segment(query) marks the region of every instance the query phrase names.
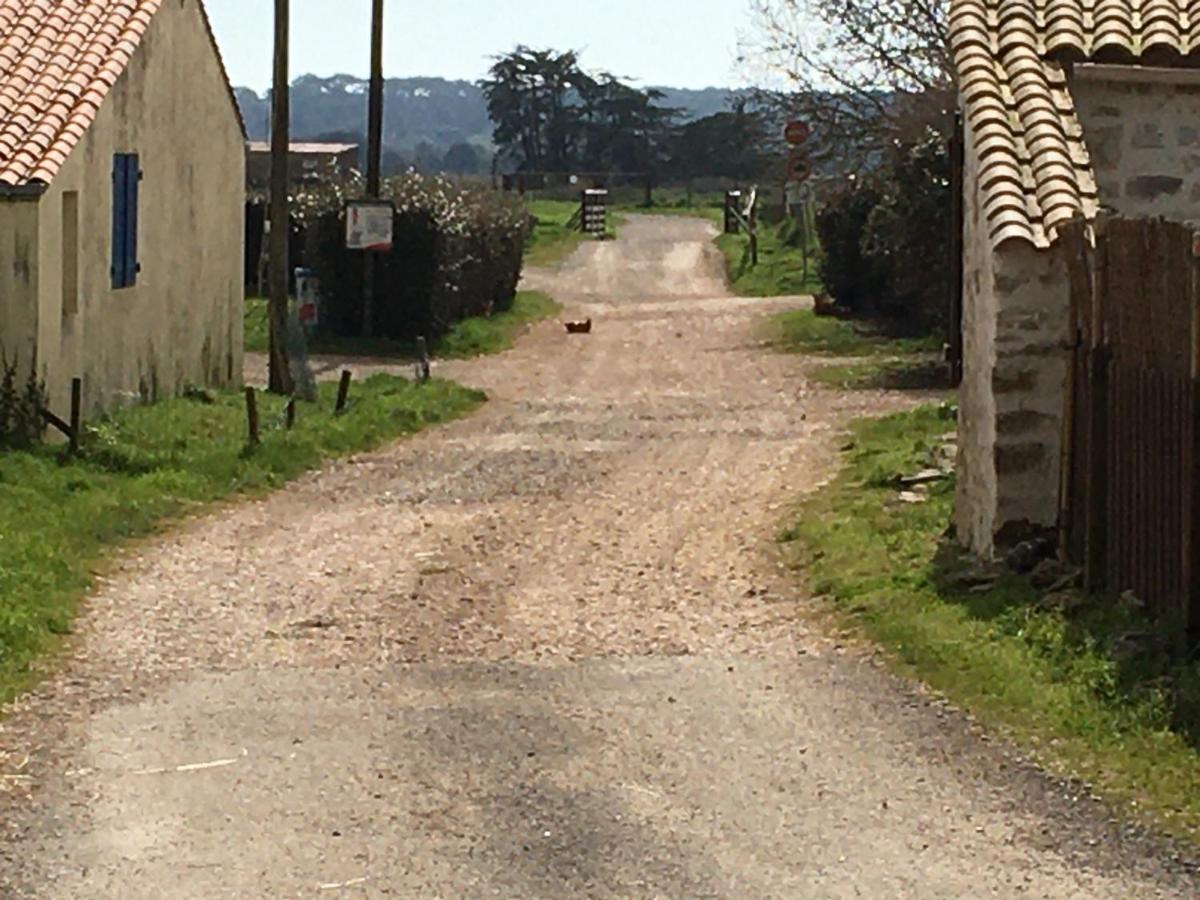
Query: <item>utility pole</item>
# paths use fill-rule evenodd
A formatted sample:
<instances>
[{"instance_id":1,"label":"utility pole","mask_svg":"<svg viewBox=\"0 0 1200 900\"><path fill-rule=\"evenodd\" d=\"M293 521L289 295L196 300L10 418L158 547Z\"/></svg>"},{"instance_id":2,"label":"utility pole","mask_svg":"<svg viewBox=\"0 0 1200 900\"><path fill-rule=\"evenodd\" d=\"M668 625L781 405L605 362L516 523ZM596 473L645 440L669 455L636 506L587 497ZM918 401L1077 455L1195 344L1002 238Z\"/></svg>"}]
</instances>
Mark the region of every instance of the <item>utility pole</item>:
<instances>
[{"instance_id":1,"label":"utility pole","mask_svg":"<svg viewBox=\"0 0 1200 900\"><path fill-rule=\"evenodd\" d=\"M289 189L289 145L290 141L289 102L289 0L275 0L275 35L272 110L270 205L269 376L269 391L278 394L291 394L294 387L291 375L286 344L286 323L288 312Z\"/></svg>"},{"instance_id":2,"label":"utility pole","mask_svg":"<svg viewBox=\"0 0 1200 900\"><path fill-rule=\"evenodd\" d=\"M383 67L383 36L384 0L373 0L371 46L371 64L368 119L367 195L369 199L376 200L380 198L381 182L384 90ZM362 331L363 337L371 337L373 333L375 298L377 283L377 261L374 253L366 252L365 257L363 318Z\"/></svg>"}]
</instances>

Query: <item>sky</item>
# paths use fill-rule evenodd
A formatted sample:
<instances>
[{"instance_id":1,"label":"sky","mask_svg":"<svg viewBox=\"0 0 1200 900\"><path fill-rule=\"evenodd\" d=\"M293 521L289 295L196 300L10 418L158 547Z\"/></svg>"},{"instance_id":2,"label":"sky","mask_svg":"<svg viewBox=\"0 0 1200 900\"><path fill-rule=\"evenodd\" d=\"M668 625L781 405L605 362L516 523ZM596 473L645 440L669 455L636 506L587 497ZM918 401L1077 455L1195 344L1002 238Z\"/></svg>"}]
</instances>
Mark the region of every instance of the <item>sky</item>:
<instances>
[{"instance_id":1,"label":"sky","mask_svg":"<svg viewBox=\"0 0 1200 900\"><path fill-rule=\"evenodd\" d=\"M749 0L385 0L385 76L390 77L435 76L475 80L485 75L491 57L522 43L533 47L581 50L585 69L609 71L642 84L692 88L740 86L735 58L739 31L747 27ZM293 80L301 74L367 76L369 64L370 0L291 0L291 73ZM233 85L265 90L270 85L274 0L205 0Z\"/></svg>"}]
</instances>

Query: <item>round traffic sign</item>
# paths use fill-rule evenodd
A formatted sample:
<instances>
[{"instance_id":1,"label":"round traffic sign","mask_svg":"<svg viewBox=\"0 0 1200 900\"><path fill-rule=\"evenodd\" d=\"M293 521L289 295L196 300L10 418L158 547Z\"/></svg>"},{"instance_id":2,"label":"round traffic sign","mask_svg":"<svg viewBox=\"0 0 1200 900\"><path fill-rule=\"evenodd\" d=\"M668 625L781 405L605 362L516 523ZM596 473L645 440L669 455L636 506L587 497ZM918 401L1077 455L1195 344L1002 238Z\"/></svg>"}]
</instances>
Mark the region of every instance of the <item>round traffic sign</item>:
<instances>
[{"instance_id":1,"label":"round traffic sign","mask_svg":"<svg viewBox=\"0 0 1200 900\"><path fill-rule=\"evenodd\" d=\"M811 135L811 131L809 125L805 122L796 120L791 122L786 126L784 134L786 141L790 144L797 146L806 143Z\"/></svg>"},{"instance_id":2,"label":"round traffic sign","mask_svg":"<svg viewBox=\"0 0 1200 900\"><path fill-rule=\"evenodd\" d=\"M798 154L793 156L788 160L787 167L787 181L805 182L813 175L813 169L812 162L806 154Z\"/></svg>"}]
</instances>

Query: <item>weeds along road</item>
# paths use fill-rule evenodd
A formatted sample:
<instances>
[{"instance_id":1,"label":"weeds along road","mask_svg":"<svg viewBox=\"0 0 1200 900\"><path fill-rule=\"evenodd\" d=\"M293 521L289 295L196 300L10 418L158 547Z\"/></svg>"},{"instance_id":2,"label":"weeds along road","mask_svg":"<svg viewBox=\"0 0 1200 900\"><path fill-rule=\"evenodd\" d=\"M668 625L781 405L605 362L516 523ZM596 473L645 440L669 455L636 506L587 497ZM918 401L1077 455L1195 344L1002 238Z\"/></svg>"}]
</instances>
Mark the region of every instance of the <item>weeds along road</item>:
<instances>
[{"instance_id":1,"label":"weeds along road","mask_svg":"<svg viewBox=\"0 0 1200 900\"><path fill-rule=\"evenodd\" d=\"M80 623L67 666L0 724L0 897L88 898L423 897L919 898L1195 896L1196 886L1149 844L1109 824L1100 809L976 735L967 722L818 632L794 579L772 557L772 535L790 503L831 474L840 426L853 417L913 403L912 397L824 391L806 383L803 360L769 353L755 341L755 324L770 311L800 302L728 298L706 223L632 217L618 242L587 245L561 273L531 276L597 327L590 337L570 337L548 322L500 357L444 366L443 373L488 391L493 401L476 416L320 472L263 501L229 506L136 549L104 579Z\"/></svg>"}]
</instances>

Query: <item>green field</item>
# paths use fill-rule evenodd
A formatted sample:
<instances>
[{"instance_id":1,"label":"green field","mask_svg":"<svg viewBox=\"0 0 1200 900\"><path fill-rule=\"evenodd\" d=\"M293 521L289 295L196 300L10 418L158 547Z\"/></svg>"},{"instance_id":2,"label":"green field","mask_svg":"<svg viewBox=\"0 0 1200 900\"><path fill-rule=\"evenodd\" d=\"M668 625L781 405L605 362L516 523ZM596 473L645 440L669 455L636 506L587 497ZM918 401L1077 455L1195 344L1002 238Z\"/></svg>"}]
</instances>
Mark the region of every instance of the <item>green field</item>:
<instances>
[{"instance_id":1,"label":"green field","mask_svg":"<svg viewBox=\"0 0 1200 900\"><path fill-rule=\"evenodd\" d=\"M240 393L220 393L204 399L175 399L119 412L88 427L80 459L65 461L54 448L0 454L0 703L30 683L30 664L69 632L77 606L91 584L93 570L130 538L149 533L163 524L233 494L271 491L329 458L365 450L471 411L485 400L481 393L439 380L420 387L400 378L377 376L352 386L350 409L342 417L332 415L336 385L322 385L319 404L300 403L295 430L282 430L283 399L260 395L260 413L264 431L260 447L247 450L244 399Z\"/></svg>"}]
</instances>

